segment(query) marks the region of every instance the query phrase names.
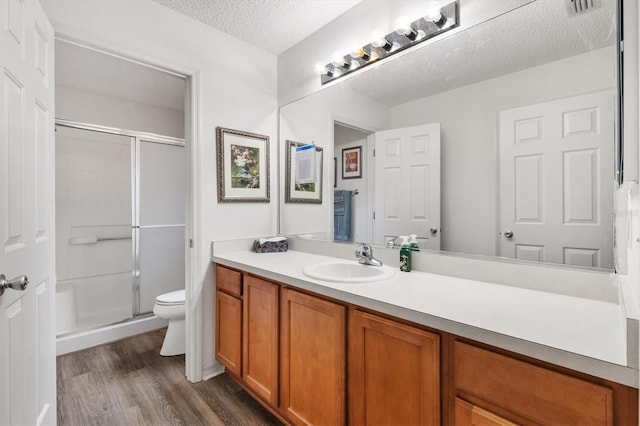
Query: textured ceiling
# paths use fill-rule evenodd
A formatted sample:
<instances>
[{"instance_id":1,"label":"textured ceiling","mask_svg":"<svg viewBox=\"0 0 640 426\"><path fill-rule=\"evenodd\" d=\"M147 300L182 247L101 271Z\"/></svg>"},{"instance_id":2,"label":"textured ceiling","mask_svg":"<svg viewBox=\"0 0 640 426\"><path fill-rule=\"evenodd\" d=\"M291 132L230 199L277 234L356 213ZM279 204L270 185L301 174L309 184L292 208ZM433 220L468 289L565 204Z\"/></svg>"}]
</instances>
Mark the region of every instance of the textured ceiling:
<instances>
[{"instance_id":1,"label":"textured ceiling","mask_svg":"<svg viewBox=\"0 0 640 426\"><path fill-rule=\"evenodd\" d=\"M568 13L565 0L538 0L510 12L397 58L338 84L347 84L355 90L388 106L393 106L457 88L601 48L615 44L615 1L601 1L599 7L580 15L572 16ZM612 79L613 75L613 61L612 57Z\"/></svg>"},{"instance_id":2,"label":"textured ceiling","mask_svg":"<svg viewBox=\"0 0 640 426\"><path fill-rule=\"evenodd\" d=\"M276 55L281 53L297 43L361 1L362 0L153 0L156 2L197 20Z\"/></svg>"}]
</instances>

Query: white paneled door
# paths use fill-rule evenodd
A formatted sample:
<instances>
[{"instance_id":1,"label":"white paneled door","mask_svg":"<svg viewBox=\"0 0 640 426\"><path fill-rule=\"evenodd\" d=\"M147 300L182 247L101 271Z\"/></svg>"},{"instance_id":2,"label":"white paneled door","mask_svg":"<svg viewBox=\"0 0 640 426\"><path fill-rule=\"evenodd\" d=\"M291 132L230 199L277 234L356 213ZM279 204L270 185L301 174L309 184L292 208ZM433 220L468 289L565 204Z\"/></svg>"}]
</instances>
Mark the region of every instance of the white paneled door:
<instances>
[{"instance_id":1,"label":"white paneled door","mask_svg":"<svg viewBox=\"0 0 640 426\"><path fill-rule=\"evenodd\" d=\"M615 137L614 116L615 94L609 90L502 111L500 115L500 192L501 202L500 247L502 256L527 260L542 261L592 267L613 268L613 217L610 209L613 204L614 174L613 143Z\"/></svg>"},{"instance_id":2,"label":"white paneled door","mask_svg":"<svg viewBox=\"0 0 640 426\"><path fill-rule=\"evenodd\" d=\"M56 424L54 307L55 285L54 254L54 150L53 146L54 100L54 33L37 0L0 0L0 272L8 279L25 275L29 282L25 290L6 289L0 299L0 425L17 425Z\"/></svg>"},{"instance_id":3,"label":"white paneled door","mask_svg":"<svg viewBox=\"0 0 640 426\"><path fill-rule=\"evenodd\" d=\"M374 243L384 243L400 235L416 234L421 247L440 251L440 123L423 125L375 132L375 213L373 229Z\"/></svg>"}]
</instances>

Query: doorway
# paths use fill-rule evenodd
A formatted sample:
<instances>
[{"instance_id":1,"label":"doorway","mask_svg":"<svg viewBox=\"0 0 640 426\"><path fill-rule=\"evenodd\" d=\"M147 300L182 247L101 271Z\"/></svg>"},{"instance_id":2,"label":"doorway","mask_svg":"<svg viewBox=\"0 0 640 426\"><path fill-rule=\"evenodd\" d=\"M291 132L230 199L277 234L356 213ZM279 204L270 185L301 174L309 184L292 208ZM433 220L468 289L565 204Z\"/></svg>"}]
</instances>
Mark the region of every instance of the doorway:
<instances>
[{"instance_id":1,"label":"doorway","mask_svg":"<svg viewBox=\"0 0 640 426\"><path fill-rule=\"evenodd\" d=\"M189 82L186 77L72 42L56 40L56 168L61 179L66 178L68 182L57 181L57 267L59 273L57 354L74 351L164 326L163 322L151 314L155 297L165 292L184 288L191 274L188 247L190 208L190 145L185 141L186 105ZM117 153L113 158L99 153L106 148ZM63 162L80 167L63 168ZM74 207L70 201L80 202L80 208ZM89 213L80 218L79 211Z\"/></svg>"}]
</instances>

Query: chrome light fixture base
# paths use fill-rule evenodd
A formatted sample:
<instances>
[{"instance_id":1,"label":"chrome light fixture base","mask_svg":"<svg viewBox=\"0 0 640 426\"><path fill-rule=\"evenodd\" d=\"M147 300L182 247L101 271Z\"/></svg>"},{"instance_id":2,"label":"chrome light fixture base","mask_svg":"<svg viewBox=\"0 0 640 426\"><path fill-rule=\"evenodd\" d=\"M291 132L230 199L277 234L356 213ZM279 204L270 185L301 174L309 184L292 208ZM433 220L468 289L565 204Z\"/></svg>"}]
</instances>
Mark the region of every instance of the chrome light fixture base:
<instances>
[{"instance_id":1,"label":"chrome light fixture base","mask_svg":"<svg viewBox=\"0 0 640 426\"><path fill-rule=\"evenodd\" d=\"M410 26L413 31L417 36L411 37L393 31L386 35L385 38L391 47L386 46L376 47L370 43L361 48L359 52L365 52L361 55L356 55L348 54L343 57L344 61L344 66L337 66L330 62L326 64L325 71L320 76L322 85L330 82L392 55L452 29L459 25L458 4L457 0L442 7L440 11L441 17L437 22L429 21L422 17L412 22Z\"/></svg>"}]
</instances>

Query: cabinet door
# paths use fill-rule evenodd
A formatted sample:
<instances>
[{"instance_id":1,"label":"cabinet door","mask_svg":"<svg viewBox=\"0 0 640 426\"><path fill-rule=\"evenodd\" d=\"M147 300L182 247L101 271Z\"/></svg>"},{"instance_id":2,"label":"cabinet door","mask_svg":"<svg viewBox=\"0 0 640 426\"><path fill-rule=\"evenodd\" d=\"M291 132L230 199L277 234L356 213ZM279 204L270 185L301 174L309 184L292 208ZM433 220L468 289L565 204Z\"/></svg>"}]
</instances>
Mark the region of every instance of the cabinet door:
<instances>
[{"instance_id":1,"label":"cabinet door","mask_svg":"<svg viewBox=\"0 0 640 426\"><path fill-rule=\"evenodd\" d=\"M245 383L254 393L277 408L278 382L278 285L262 279L245 274L243 281L244 307L243 312L243 351L242 376Z\"/></svg>"},{"instance_id":2,"label":"cabinet door","mask_svg":"<svg viewBox=\"0 0 640 426\"><path fill-rule=\"evenodd\" d=\"M378 424L431 425L440 424L440 358L439 354L440 340L438 335L369 314L351 310L349 321L348 370L349 423L355 425Z\"/></svg>"},{"instance_id":3,"label":"cabinet door","mask_svg":"<svg viewBox=\"0 0 640 426\"><path fill-rule=\"evenodd\" d=\"M517 426L517 424L509 421L495 414L467 402L456 397L455 404L455 426Z\"/></svg>"},{"instance_id":4,"label":"cabinet door","mask_svg":"<svg viewBox=\"0 0 640 426\"><path fill-rule=\"evenodd\" d=\"M464 343L456 341L454 345L453 367L454 371L454 385L458 389L506 410L525 417L536 423L543 424L572 425L614 425L613 389L563 374L500 354Z\"/></svg>"},{"instance_id":5,"label":"cabinet door","mask_svg":"<svg viewBox=\"0 0 640 426\"><path fill-rule=\"evenodd\" d=\"M346 340L346 307L288 289L283 289L281 296L281 379L280 384L282 413L294 424L325 425L340 425L345 423L345 406L346 392L345 388Z\"/></svg>"},{"instance_id":6,"label":"cabinet door","mask_svg":"<svg viewBox=\"0 0 640 426\"><path fill-rule=\"evenodd\" d=\"M241 352L242 330L242 300L218 290L216 294L216 359L222 363L226 368L227 372L231 373L237 377L241 377Z\"/></svg>"}]
</instances>

